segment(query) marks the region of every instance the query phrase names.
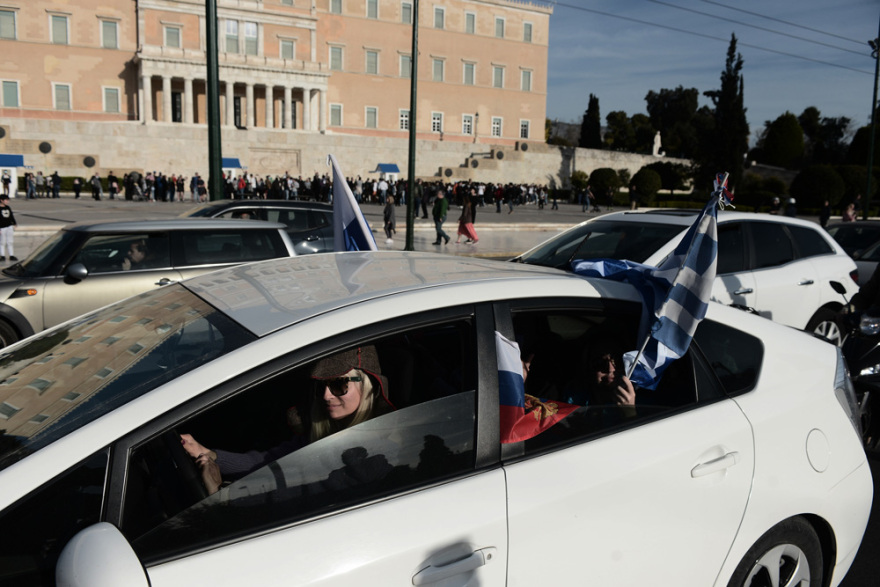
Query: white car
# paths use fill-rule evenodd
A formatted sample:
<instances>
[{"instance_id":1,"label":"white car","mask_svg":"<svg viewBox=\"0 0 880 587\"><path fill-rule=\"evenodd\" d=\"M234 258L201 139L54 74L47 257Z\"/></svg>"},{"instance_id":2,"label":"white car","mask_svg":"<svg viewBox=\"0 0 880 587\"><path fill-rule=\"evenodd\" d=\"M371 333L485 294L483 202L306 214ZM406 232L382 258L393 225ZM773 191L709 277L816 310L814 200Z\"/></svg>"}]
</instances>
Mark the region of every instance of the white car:
<instances>
[{"instance_id":1,"label":"white car","mask_svg":"<svg viewBox=\"0 0 880 587\"><path fill-rule=\"evenodd\" d=\"M718 273L712 292L712 299L723 304L752 308L765 317L789 326L814 332L837 344L843 339L834 316L858 289L858 272L855 264L840 245L815 223L776 215L718 211ZM514 261L569 270L572 260L606 257L633 261L658 267L673 250L700 210L654 209L645 211L616 212L591 219L557 235L517 257ZM847 291L844 298L829 285L833 280L842 284Z\"/></svg>"},{"instance_id":2,"label":"white car","mask_svg":"<svg viewBox=\"0 0 880 587\"><path fill-rule=\"evenodd\" d=\"M609 369L617 354L593 361L594 352L634 346L641 305L633 287L539 267L432 254L390 252L323 254L244 265L193 278L111 305L8 347L0 356L0 584L118 586L267 585L566 585L570 584L711 586L839 584L854 559L869 517L874 487L859 435L852 389L838 347L736 309L713 303L687 354L669 367L655 391L636 389L634 405L564 405L560 399L587 390L592 368ZM499 337L518 342L527 371L526 392L544 399L547 418L558 409L574 410L541 433L514 443L500 422ZM378 415L312 441L324 407L344 397L385 403ZM316 381L338 356L359 357L373 390L358 376ZM263 459L251 469L229 470L230 456ZM222 471L216 493L201 474L214 464Z\"/></svg>"}]
</instances>

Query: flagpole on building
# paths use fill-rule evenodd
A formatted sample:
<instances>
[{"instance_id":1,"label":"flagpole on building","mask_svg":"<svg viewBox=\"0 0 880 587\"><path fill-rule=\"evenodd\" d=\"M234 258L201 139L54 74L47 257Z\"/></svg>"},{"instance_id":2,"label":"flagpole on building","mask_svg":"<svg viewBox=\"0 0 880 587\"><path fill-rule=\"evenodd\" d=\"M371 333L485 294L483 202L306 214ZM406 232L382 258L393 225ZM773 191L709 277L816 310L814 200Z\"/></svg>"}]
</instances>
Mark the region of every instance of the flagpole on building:
<instances>
[{"instance_id":1,"label":"flagpole on building","mask_svg":"<svg viewBox=\"0 0 880 587\"><path fill-rule=\"evenodd\" d=\"M414 214L413 205L415 193L416 147L416 135L417 119L416 110L417 106L418 36L419 10L419 0L413 0L412 28L411 71L411 86L409 128L408 180L406 207L406 240L404 250L409 251L414 251L413 237L414 223Z\"/></svg>"},{"instance_id":2,"label":"flagpole on building","mask_svg":"<svg viewBox=\"0 0 880 587\"><path fill-rule=\"evenodd\" d=\"M217 15L216 0L206 0L206 42L207 64L207 90L206 94L207 106L208 148L208 189L210 200L218 200L224 197L222 177L222 154L219 109L219 78Z\"/></svg>"}]
</instances>

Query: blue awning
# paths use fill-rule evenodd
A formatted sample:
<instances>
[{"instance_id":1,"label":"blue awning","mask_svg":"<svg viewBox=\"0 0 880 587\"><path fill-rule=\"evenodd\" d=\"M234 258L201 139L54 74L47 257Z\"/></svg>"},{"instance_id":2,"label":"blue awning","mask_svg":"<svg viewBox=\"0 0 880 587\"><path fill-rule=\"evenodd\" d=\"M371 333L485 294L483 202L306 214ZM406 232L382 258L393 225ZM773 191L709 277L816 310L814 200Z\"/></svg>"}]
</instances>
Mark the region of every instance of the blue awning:
<instances>
[{"instance_id":1,"label":"blue awning","mask_svg":"<svg viewBox=\"0 0 880 587\"><path fill-rule=\"evenodd\" d=\"M401 173L397 164L390 164L380 163L374 172L387 173Z\"/></svg>"},{"instance_id":2,"label":"blue awning","mask_svg":"<svg viewBox=\"0 0 880 587\"><path fill-rule=\"evenodd\" d=\"M239 158L227 158L223 157L221 163L221 168L234 168L238 169L242 168Z\"/></svg>"},{"instance_id":3,"label":"blue awning","mask_svg":"<svg viewBox=\"0 0 880 587\"><path fill-rule=\"evenodd\" d=\"M9 168L20 167L24 167L24 162L23 155L4 154L0 154L0 167Z\"/></svg>"}]
</instances>

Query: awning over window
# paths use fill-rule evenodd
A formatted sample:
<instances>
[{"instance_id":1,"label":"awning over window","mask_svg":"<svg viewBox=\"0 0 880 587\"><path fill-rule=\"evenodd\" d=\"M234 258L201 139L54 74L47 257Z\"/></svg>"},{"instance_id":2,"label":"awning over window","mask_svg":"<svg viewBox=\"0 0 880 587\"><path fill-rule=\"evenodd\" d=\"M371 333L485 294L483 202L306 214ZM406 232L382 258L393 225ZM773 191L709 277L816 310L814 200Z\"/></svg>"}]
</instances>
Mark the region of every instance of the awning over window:
<instances>
[{"instance_id":1,"label":"awning over window","mask_svg":"<svg viewBox=\"0 0 880 587\"><path fill-rule=\"evenodd\" d=\"M374 173L378 172L381 173L400 173L398 165L394 164L380 163L377 167L373 172Z\"/></svg>"},{"instance_id":2,"label":"awning over window","mask_svg":"<svg viewBox=\"0 0 880 587\"><path fill-rule=\"evenodd\" d=\"M242 168L239 158L229 158L223 157L221 163L221 167L225 169L234 168L238 169Z\"/></svg>"},{"instance_id":3,"label":"awning over window","mask_svg":"<svg viewBox=\"0 0 880 587\"><path fill-rule=\"evenodd\" d=\"M0 154L0 167L7 168L24 167L24 162L23 155L5 154Z\"/></svg>"}]
</instances>

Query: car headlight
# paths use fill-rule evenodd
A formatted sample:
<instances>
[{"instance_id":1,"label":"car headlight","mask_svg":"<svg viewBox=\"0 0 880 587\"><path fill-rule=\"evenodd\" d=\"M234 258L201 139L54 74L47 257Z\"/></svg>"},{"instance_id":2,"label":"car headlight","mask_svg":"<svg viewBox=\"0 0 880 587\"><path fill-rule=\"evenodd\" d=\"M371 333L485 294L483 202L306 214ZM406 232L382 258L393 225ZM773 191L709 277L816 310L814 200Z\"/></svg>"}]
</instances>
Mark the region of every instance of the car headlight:
<instances>
[{"instance_id":1,"label":"car headlight","mask_svg":"<svg viewBox=\"0 0 880 587\"><path fill-rule=\"evenodd\" d=\"M864 313L861 317L859 326L862 334L870 336L877 335L880 331L880 316L870 316Z\"/></svg>"},{"instance_id":2,"label":"car headlight","mask_svg":"<svg viewBox=\"0 0 880 587\"><path fill-rule=\"evenodd\" d=\"M847 415L860 438L862 437L860 410L853 385L849 375L848 369L841 349L837 346L837 362L834 385L834 390L836 398Z\"/></svg>"},{"instance_id":3,"label":"car headlight","mask_svg":"<svg viewBox=\"0 0 880 587\"><path fill-rule=\"evenodd\" d=\"M880 364L876 364L861 369L858 376L869 376L876 375L880 374Z\"/></svg>"}]
</instances>

